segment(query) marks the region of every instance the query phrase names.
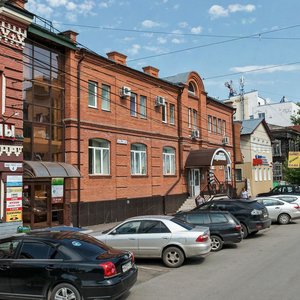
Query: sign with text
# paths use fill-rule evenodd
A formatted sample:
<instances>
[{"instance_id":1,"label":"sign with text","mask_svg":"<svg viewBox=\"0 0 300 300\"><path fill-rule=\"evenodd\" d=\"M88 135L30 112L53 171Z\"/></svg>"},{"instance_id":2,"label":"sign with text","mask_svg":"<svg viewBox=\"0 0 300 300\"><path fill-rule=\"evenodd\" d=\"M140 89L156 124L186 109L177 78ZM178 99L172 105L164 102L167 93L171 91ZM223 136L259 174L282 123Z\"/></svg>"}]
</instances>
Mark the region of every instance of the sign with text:
<instances>
[{"instance_id":1,"label":"sign with text","mask_svg":"<svg viewBox=\"0 0 300 300\"><path fill-rule=\"evenodd\" d=\"M289 152L288 161L288 168L300 168L300 152Z\"/></svg>"},{"instance_id":2,"label":"sign with text","mask_svg":"<svg viewBox=\"0 0 300 300\"><path fill-rule=\"evenodd\" d=\"M64 178L52 178L51 189L51 200L52 204L61 203L63 203L64 189Z\"/></svg>"},{"instance_id":3,"label":"sign with text","mask_svg":"<svg viewBox=\"0 0 300 300\"><path fill-rule=\"evenodd\" d=\"M6 192L6 222L11 222L22 221L22 184L23 180L22 179L22 175L9 175L8 177L7 175Z\"/></svg>"}]
</instances>

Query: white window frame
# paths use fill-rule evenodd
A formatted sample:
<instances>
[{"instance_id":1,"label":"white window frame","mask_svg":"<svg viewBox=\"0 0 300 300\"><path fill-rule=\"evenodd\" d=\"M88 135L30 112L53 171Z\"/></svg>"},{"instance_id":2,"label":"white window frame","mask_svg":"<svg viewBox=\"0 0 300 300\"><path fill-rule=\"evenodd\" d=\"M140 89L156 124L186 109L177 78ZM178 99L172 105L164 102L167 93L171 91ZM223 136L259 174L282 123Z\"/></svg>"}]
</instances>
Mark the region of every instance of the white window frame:
<instances>
[{"instance_id":1,"label":"white window frame","mask_svg":"<svg viewBox=\"0 0 300 300\"><path fill-rule=\"evenodd\" d=\"M188 128L191 128L191 108L188 108Z\"/></svg>"},{"instance_id":2,"label":"white window frame","mask_svg":"<svg viewBox=\"0 0 300 300\"><path fill-rule=\"evenodd\" d=\"M198 123L197 112L198 114L197 110L193 109L193 129L198 129Z\"/></svg>"},{"instance_id":3,"label":"white window frame","mask_svg":"<svg viewBox=\"0 0 300 300\"><path fill-rule=\"evenodd\" d=\"M260 168L258 169L259 181L262 181L262 169Z\"/></svg>"},{"instance_id":4,"label":"white window frame","mask_svg":"<svg viewBox=\"0 0 300 300\"><path fill-rule=\"evenodd\" d=\"M131 147L131 175L146 175L147 173L147 147L143 144L132 144ZM136 150L132 149L133 146L137 146L135 145L143 146L145 150Z\"/></svg>"},{"instance_id":5,"label":"white window frame","mask_svg":"<svg viewBox=\"0 0 300 300\"><path fill-rule=\"evenodd\" d=\"M110 99L111 91L111 87L109 85L103 84L102 83L101 90L101 109L105 111L110 111L110 103L111 103ZM103 94L104 92L104 91L108 93L108 97L109 98L105 99ZM107 105L104 104L106 103Z\"/></svg>"},{"instance_id":6,"label":"white window frame","mask_svg":"<svg viewBox=\"0 0 300 300\"><path fill-rule=\"evenodd\" d=\"M167 113L168 109L168 105L166 102L165 105L162 105L162 121L163 123L167 123L168 121L168 117Z\"/></svg>"},{"instance_id":7,"label":"white window frame","mask_svg":"<svg viewBox=\"0 0 300 300\"><path fill-rule=\"evenodd\" d=\"M140 117L143 118L147 118L147 97L142 95L140 95Z\"/></svg>"},{"instance_id":8,"label":"white window frame","mask_svg":"<svg viewBox=\"0 0 300 300\"><path fill-rule=\"evenodd\" d=\"M95 108L97 108L97 104L98 90L98 83L90 80L88 82L88 107ZM93 91L90 90L90 85L94 86L93 87ZM92 97L93 104L90 104L90 100Z\"/></svg>"},{"instance_id":9,"label":"white window frame","mask_svg":"<svg viewBox=\"0 0 300 300\"><path fill-rule=\"evenodd\" d=\"M175 123L175 106L174 104L170 104L169 106L170 116L170 124L174 125Z\"/></svg>"},{"instance_id":10,"label":"white window frame","mask_svg":"<svg viewBox=\"0 0 300 300\"><path fill-rule=\"evenodd\" d=\"M94 146L90 146L90 144L88 148L89 150L89 156L90 154L90 150L92 150L92 171L90 174L90 164L89 167L89 174L96 175L110 175L110 142L106 140L100 139L90 139L89 142L93 140L96 140L106 142L108 146L106 147ZM98 154L100 157L100 172L97 172L96 159L95 159ZM105 172L104 167L105 163L104 158L105 156L108 161L106 162L108 166L108 172ZM105 155L105 151L106 153L108 155Z\"/></svg>"},{"instance_id":11,"label":"white window frame","mask_svg":"<svg viewBox=\"0 0 300 300\"><path fill-rule=\"evenodd\" d=\"M171 147L164 147L163 150L163 175L175 175L176 171L175 153L175 149ZM173 152L168 152L171 151Z\"/></svg>"},{"instance_id":12,"label":"white window frame","mask_svg":"<svg viewBox=\"0 0 300 300\"><path fill-rule=\"evenodd\" d=\"M266 181L267 181L267 170L265 167L263 170L263 180Z\"/></svg>"},{"instance_id":13,"label":"white window frame","mask_svg":"<svg viewBox=\"0 0 300 300\"><path fill-rule=\"evenodd\" d=\"M212 118L213 124L212 122L213 127L212 125L212 131L213 133L217 133L217 118L215 117Z\"/></svg>"},{"instance_id":14,"label":"white window frame","mask_svg":"<svg viewBox=\"0 0 300 300\"><path fill-rule=\"evenodd\" d=\"M255 181L258 181L258 168L255 168L254 171L254 175Z\"/></svg>"},{"instance_id":15,"label":"white window frame","mask_svg":"<svg viewBox=\"0 0 300 300\"><path fill-rule=\"evenodd\" d=\"M130 114L132 117L136 117L137 115L137 94L133 93L131 93L130 100ZM134 110L132 110L132 104L134 104Z\"/></svg>"}]
</instances>

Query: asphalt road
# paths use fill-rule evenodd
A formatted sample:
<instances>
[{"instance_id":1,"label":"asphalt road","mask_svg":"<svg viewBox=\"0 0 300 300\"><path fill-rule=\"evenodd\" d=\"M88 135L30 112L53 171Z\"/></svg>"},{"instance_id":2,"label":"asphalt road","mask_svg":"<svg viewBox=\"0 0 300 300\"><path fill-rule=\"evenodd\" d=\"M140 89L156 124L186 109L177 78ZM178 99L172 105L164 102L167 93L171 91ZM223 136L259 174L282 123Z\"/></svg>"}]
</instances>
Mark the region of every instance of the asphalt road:
<instances>
[{"instance_id":1,"label":"asphalt road","mask_svg":"<svg viewBox=\"0 0 300 300\"><path fill-rule=\"evenodd\" d=\"M216 300L288 300L300 300L300 221L287 225L273 225L268 229L235 245L231 245L216 253L212 253L205 258L190 259L181 267L177 269L169 269L163 266L159 260L152 261L142 260L137 260L139 271L138 281L129 294L122 298L127 300L168 299L181 299L191 300L195 299Z\"/></svg>"}]
</instances>

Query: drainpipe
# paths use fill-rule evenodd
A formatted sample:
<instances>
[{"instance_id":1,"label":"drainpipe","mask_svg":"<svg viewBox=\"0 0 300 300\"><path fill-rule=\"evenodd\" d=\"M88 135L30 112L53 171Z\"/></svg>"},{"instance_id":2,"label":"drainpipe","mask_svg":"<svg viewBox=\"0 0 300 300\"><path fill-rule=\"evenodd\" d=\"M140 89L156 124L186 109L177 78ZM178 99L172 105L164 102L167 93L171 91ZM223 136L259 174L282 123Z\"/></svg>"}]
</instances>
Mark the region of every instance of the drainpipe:
<instances>
[{"instance_id":1,"label":"drainpipe","mask_svg":"<svg viewBox=\"0 0 300 300\"><path fill-rule=\"evenodd\" d=\"M177 98L177 104L178 102L177 109L177 121L178 127L177 125L178 131L178 163L179 169L178 174L178 178L174 183L168 190L163 197L163 212L165 215L167 214L166 209L166 197L173 189L178 183L181 179L182 173L182 161L181 142L182 137L181 134L181 117L180 119L181 113L181 99L183 91L185 87L183 85Z\"/></svg>"},{"instance_id":2,"label":"drainpipe","mask_svg":"<svg viewBox=\"0 0 300 300\"><path fill-rule=\"evenodd\" d=\"M236 145L235 132L235 128L233 120L233 113L232 115L232 119L231 117L232 123L233 145L233 155L234 159L233 160L233 164L231 173L233 177L233 189L234 187L233 192L236 188L236 182L235 169L236 153ZM232 194L231 197L236 196Z\"/></svg>"},{"instance_id":3,"label":"drainpipe","mask_svg":"<svg viewBox=\"0 0 300 300\"><path fill-rule=\"evenodd\" d=\"M81 56L78 62L77 69L77 158L78 168L80 172L81 160L81 142L80 144L81 138L80 124L81 120L80 107L81 98L80 94L81 70L81 64L85 57L85 55L83 52L83 48L81 51ZM80 176L77 180L77 196L78 194L77 203L77 226L80 227L80 213L81 193L81 178Z\"/></svg>"}]
</instances>

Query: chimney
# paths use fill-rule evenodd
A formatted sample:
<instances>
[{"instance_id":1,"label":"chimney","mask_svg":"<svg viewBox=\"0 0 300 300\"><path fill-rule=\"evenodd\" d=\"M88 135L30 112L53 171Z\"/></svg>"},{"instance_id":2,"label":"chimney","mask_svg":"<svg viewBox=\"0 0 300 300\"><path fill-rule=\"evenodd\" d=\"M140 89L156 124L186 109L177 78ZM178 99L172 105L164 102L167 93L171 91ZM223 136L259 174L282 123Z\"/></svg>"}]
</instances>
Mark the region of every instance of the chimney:
<instances>
[{"instance_id":1,"label":"chimney","mask_svg":"<svg viewBox=\"0 0 300 300\"><path fill-rule=\"evenodd\" d=\"M70 30L66 30L68 31L61 32L61 34L68 38L73 42L76 43L76 41L78 34L77 32Z\"/></svg>"},{"instance_id":2,"label":"chimney","mask_svg":"<svg viewBox=\"0 0 300 300\"><path fill-rule=\"evenodd\" d=\"M10 0L7 2L19 8L23 9L25 8L25 4L29 1L27 0Z\"/></svg>"},{"instance_id":3,"label":"chimney","mask_svg":"<svg viewBox=\"0 0 300 300\"><path fill-rule=\"evenodd\" d=\"M112 60L117 63L124 65L126 65L126 60L127 56L121 53L114 51L112 52L107 53L108 58L111 60Z\"/></svg>"},{"instance_id":4,"label":"chimney","mask_svg":"<svg viewBox=\"0 0 300 300\"><path fill-rule=\"evenodd\" d=\"M147 67L143 67L143 69L144 73L148 74L154 77L158 78L159 69L156 68L151 66L145 66Z\"/></svg>"}]
</instances>

